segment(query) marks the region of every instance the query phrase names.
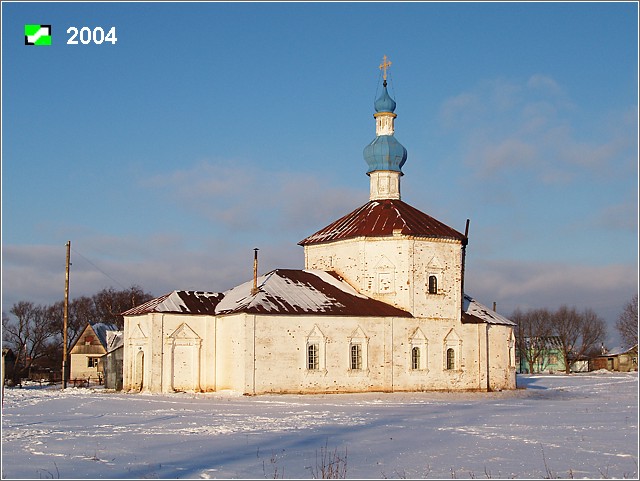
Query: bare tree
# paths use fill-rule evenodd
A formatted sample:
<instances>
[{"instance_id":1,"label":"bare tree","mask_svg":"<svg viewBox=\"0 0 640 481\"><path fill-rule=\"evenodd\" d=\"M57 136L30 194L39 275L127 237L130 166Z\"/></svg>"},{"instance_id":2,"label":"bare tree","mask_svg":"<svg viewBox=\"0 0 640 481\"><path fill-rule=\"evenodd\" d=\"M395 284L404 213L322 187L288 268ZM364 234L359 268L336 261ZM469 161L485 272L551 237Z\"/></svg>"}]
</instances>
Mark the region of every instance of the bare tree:
<instances>
[{"instance_id":1,"label":"bare tree","mask_svg":"<svg viewBox=\"0 0 640 481\"><path fill-rule=\"evenodd\" d=\"M586 309L581 313L574 308L570 308L566 306L561 306L553 315L553 324L554 334L558 339L565 366L565 372L570 374L572 363L578 360L600 343L603 342L606 336L606 324L592 309Z\"/></svg>"},{"instance_id":2,"label":"bare tree","mask_svg":"<svg viewBox=\"0 0 640 481\"><path fill-rule=\"evenodd\" d=\"M69 349L73 343L83 330L87 323L92 323L96 316L94 302L92 298L85 296L81 296L70 301L68 310L67 329L67 348ZM64 302L60 301L48 307L47 314L59 334L57 340L61 355L62 351L62 344L64 324Z\"/></svg>"},{"instance_id":3,"label":"bare tree","mask_svg":"<svg viewBox=\"0 0 640 481\"><path fill-rule=\"evenodd\" d=\"M16 381L28 375L30 368L36 363L41 366L60 366L63 354L64 302L60 301L48 306L37 305L28 301L22 301L13 305L10 311L11 316L2 312L3 339L16 355ZM67 348L69 349L88 323L93 324L100 322L114 324L123 329L123 318L120 313L154 298L151 294L144 292L139 286L133 286L118 292L112 288L104 289L91 297L84 296L73 299L69 303L67 326Z\"/></svg>"},{"instance_id":4,"label":"bare tree","mask_svg":"<svg viewBox=\"0 0 640 481\"><path fill-rule=\"evenodd\" d=\"M638 294L635 294L630 301L625 306L617 321L615 326L621 337L625 347L629 348L638 344Z\"/></svg>"},{"instance_id":5,"label":"bare tree","mask_svg":"<svg viewBox=\"0 0 640 481\"><path fill-rule=\"evenodd\" d=\"M545 359L545 354L547 350L547 342L552 333L551 313L546 309L533 309L523 312L518 309L512 314L511 319L517 324L516 335L516 341L521 361L524 360L527 365L528 372L533 373L543 369L542 364Z\"/></svg>"},{"instance_id":6,"label":"bare tree","mask_svg":"<svg viewBox=\"0 0 640 481\"><path fill-rule=\"evenodd\" d=\"M14 320L4 314L2 319L3 335L3 341L8 343L16 354L16 376L18 380L28 375L31 367L34 363L48 354L51 347L55 342L56 330L47 315L47 308L27 301L22 301L13 305L9 312L14 316Z\"/></svg>"},{"instance_id":7,"label":"bare tree","mask_svg":"<svg viewBox=\"0 0 640 481\"><path fill-rule=\"evenodd\" d=\"M120 329L123 329L124 319L121 313L136 306L153 299L153 295L144 292L142 288L134 285L127 289L119 291L114 290L112 287L104 289L93 296L95 311L95 322L100 322L114 324Z\"/></svg>"}]
</instances>

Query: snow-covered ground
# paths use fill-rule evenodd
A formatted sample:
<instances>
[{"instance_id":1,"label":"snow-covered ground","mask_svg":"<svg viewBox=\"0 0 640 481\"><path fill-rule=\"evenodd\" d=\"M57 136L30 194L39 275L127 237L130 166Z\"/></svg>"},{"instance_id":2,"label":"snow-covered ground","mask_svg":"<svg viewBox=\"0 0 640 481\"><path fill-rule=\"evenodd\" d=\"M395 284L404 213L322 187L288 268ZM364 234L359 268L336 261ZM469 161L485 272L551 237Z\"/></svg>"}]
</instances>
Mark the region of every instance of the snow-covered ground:
<instances>
[{"instance_id":1,"label":"snow-covered ground","mask_svg":"<svg viewBox=\"0 0 640 481\"><path fill-rule=\"evenodd\" d=\"M378 393L326 395L270 395L247 397L231 393L153 395L118 393L81 388L55 389L38 387L5 389L3 404L2 435L2 478L305 478L322 477L322 465L328 470L330 461L340 458L333 467L343 470L348 478L638 478L638 374L596 372L587 374L518 376L518 385L524 389L492 393Z\"/></svg>"}]
</instances>

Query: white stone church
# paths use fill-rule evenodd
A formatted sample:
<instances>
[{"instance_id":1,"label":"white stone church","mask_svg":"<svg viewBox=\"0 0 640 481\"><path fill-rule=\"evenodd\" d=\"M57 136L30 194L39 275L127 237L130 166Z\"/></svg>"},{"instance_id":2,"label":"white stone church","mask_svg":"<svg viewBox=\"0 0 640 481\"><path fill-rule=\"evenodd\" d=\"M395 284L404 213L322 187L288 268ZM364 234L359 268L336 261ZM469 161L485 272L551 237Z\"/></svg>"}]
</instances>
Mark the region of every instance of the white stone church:
<instances>
[{"instance_id":1,"label":"white stone church","mask_svg":"<svg viewBox=\"0 0 640 481\"><path fill-rule=\"evenodd\" d=\"M195 291L174 291L124 313L124 390L159 392L232 390L248 395L271 393L333 393L379 391L483 391L516 389L514 323L492 311L464 293L465 251L468 237L401 200L400 182L408 151L394 138L395 102L387 92L385 56L383 92L375 102L376 137L364 150L370 181L370 198L365 204L299 242L305 253L305 270L277 269L222 293Z\"/></svg>"}]
</instances>

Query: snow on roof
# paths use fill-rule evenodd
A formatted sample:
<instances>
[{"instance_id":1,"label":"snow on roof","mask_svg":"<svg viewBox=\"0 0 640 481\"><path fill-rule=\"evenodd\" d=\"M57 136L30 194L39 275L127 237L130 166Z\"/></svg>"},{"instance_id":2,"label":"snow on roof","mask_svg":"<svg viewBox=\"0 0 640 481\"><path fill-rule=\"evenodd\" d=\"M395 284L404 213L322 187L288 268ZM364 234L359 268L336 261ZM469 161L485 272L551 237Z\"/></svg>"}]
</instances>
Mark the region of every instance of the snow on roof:
<instances>
[{"instance_id":1,"label":"snow on roof","mask_svg":"<svg viewBox=\"0 0 640 481\"><path fill-rule=\"evenodd\" d=\"M613 348L609 350L604 354L603 353L600 357L614 356L627 353L635 349L637 350L637 345L630 347L626 347L618 346Z\"/></svg>"},{"instance_id":2,"label":"snow on roof","mask_svg":"<svg viewBox=\"0 0 640 481\"><path fill-rule=\"evenodd\" d=\"M413 317L411 313L378 300L372 299L360 293L333 271L309 270L277 269L257 278L257 292L252 294L253 280L241 284L223 293L216 293L200 291L173 291L127 311L122 314L128 316L145 314L154 312L214 315L225 315L239 313L291 315L295 314L386 317ZM465 293L462 317L464 323L483 323L515 326L515 323L483 305Z\"/></svg>"},{"instance_id":3,"label":"snow on roof","mask_svg":"<svg viewBox=\"0 0 640 481\"><path fill-rule=\"evenodd\" d=\"M471 323L484 323L500 325L507 325L516 326L516 323L502 316L496 312L483 305L470 296L466 294L464 296L462 322Z\"/></svg>"},{"instance_id":4,"label":"snow on roof","mask_svg":"<svg viewBox=\"0 0 640 481\"><path fill-rule=\"evenodd\" d=\"M239 312L288 315L293 314L398 317L412 317L410 313L385 303L367 297L359 293L355 289L334 273L317 270L303 270L277 269L257 279L258 292L252 295L253 281L249 281L226 292L216 309L216 314L227 314Z\"/></svg>"},{"instance_id":5,"label":"snow on roof","mask_svg":"<svg viewBox=\"0 0 640 481\"><path fill-rule=\"evenodd\" d=\"M122 315L126 316L133 315L139 315L153 312L174 313L203 314L215 315L215 308L223 296L223 294L210 292L198 291L174 291L149 301L141 305L125 311Z\"/></svg>"},{"instance_id":6,"label":"snow on roof","mask_svg":"<svg viewBox=\"0 0 640 481\"><path fill-rule=\"evenodd\" d=\"M380 301L375 300L361 294L335 273L316 270L303 270L277 269L257 278L258 291L252 295L253 280L246 282L223 293L213 293L198 291L174 291L122 313L126 316L141 315L154 312L217 315L222 315L242 312L250 313L290 315L297 314L396 317L412 317L410 313Z\"/></svg>"},{"instance_id":7,"label":"snow on roof","mask_svg":"<svg viewBox=\"0 0 640 481\"><path fill-rule=\"evenodd\" d=\"M111 331L118 330L117 326L115 324L101 323L97 323L95 324L91 324L91 327L101 343L103 347L107 348L107 331Z\"/></svg>"},{"instance_id":8,"label":"snow on roof","mask_svg":"<svg viewBox=\"0 0 640 481\"><path fill-rule=\"evenodd\" d=\"M384 199L385 200L370 201L362 206L308 237L297 243L302 246L306 245L364 236L368 237L389 236L393 235L395 231L400 230L401 234L422 237L450 239L466 243L466 237L461 233L406 203L400 200Z\"/></svg>"},{"instance_id":9,"label":"snow on roof","mask_svg":"<svg viewBox=\"0 0 640 481\"><path fill-rule=\"evenodd\" d=\"M108 353L124 345L124 340L123 331L119 331L108 330L106 333L107 343L106 348Z\"/></svg>"}]
</instances>

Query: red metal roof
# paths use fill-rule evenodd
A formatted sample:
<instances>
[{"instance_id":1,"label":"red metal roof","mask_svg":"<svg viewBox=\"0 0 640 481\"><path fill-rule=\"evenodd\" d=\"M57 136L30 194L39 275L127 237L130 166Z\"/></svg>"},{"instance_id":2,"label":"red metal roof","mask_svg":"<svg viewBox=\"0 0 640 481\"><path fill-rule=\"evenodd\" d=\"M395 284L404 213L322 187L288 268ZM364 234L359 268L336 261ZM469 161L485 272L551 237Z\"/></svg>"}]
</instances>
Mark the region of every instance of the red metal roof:
<instances>
[{"instance_id":1,"label":"red metal roof","mask_svg":"<svg viewBox=\"0 0 640 481\"><path fill-rule=\"evenodd\" d=\"M464 298L461 322L464 323L483 323L501 325L517 326L517 324L485 306L467 294L464 294Z\"/></svg>"},{"instance_id":2,"label":"red metal roof","mask_svg":"<svg viewBox=\"0 0 640 481\"><path fill-rule=\"evenodd\" d=\"M333 271L276 269L258 279L258 290L255 294L251 292L252 282L248 282L226 292L224 298L216 308L217 315L241 312L255 314L302 315L365 316L382 317L413 317L409 312L380 301L368 297L359 293Z\"/></svg>"},{"instance_id":3,"label":"red metal roof","mask_svg":"<svg viewBox=\"0 0 640 481\"><path fill-rule=\"evenodd\" d=\"M366 296L359 293L334 272L310 270L277 269L257 278L258 292L252 292L253 280L247 282L222 293L213 293L198 291L174 291L122 313L126 316L142 315L153 312L210 315L224 315L238 313L290 315L325 315L348 316L399 317L413 317L409 312Z\"/></svg>"},{"instance_id":4,"label":"red metal roof","mask_svg":"<svg viewBox=\"0 0 640 481\"><path fill-rule=\"evenodd\" d=\"M457 240L466 245L466 238L463 234L400 200L385 199L371 201L308 237L297 243L302 246L306 245L339 240L360 237L368 237L391 236L394 230L400 230L401 234L419 237L441 238Z\"/></svg>"},{"instance_id":5,"label":"red metal roof","mask_svg":"<svg viewBox=\"0 0 640 481\"><path fill-rule=\"evenodd\" d=\"M123 316L140 315L154 312L173 313L200 314L206 314L215 315L215 309L217 305L224 296L220 293L214 293L199 291L175 291L151 300L141 305L137 306L122 313Z\"/></svg>"}]
</instances>

